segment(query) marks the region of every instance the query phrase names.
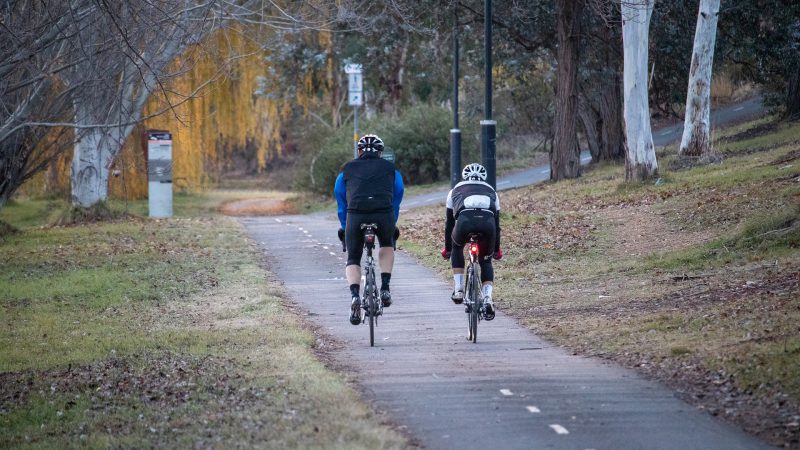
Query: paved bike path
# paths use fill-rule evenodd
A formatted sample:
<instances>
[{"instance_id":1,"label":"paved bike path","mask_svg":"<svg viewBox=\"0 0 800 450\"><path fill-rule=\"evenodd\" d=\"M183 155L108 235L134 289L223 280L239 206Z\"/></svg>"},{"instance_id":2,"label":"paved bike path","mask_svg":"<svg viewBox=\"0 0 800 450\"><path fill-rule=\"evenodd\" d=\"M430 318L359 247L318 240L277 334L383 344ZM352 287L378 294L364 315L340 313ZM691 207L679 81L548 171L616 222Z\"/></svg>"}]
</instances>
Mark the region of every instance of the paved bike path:
<instances>
[{"instance_id":1,"label":"paved bike path","mask_svg":"<svg viewBox=\"0 0 800 450\"><path fill-rule=\"evenodd\" d=\"M343 276L344 255L335 234L338 224L324 214L300 216L254 217L239 219L265 252L273 272L282 280L294 300L308 312L311 320L343 344L332 356L354 370L360 390L388 419L412 435L422 446L432 449L462 449L485 448L522 449L546 448L565 449L745 449L768 448L764 443L683 403L669 390L632 372L595 359L575 356L536 337L502 313L502 304L494 322L480 322L477 345L466 340L467 324L463 308L449 301L450 285L402 251L397 255L392 285L395 303L386 310L376 330L376 347L369 348L367 325L353 326L348 323L349 295Z\"/></svg>"}]
</instances>

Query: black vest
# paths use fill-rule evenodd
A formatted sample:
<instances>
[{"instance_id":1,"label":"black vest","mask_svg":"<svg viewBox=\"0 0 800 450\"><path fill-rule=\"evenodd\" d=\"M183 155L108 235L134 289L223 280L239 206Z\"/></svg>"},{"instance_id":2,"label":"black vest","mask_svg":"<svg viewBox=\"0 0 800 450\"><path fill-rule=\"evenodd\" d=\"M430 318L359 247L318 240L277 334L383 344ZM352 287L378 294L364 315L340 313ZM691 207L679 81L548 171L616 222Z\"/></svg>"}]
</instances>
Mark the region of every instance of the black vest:
<instances>
[{"instance_id":1,"label":"black vest","mask_svg":"<svg viewBox=\"0 0 800 450\"><path fill-rule=\"evenodd\" d=\"M362 157L349 161L343 168L343 178L346 188L348 211L357 212L376 212L391 211L393 206L393 199L395 175L395 168L394 164L375 155L366 152Z\"/></svg>"}]
</instances>

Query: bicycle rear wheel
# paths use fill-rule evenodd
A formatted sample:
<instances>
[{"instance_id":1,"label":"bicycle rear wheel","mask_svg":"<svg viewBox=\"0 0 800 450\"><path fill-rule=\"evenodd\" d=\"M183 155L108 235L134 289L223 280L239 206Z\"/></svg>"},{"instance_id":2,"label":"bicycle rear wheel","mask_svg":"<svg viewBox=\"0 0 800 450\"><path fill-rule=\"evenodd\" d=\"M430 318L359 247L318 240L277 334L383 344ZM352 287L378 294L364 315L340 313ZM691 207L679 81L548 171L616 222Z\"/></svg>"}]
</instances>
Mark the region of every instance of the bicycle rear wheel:
<instances>
[{"instance_id":1,"label":"bicycle rear wheel","mask_svg":"<svg viewBox=\"0 0 800 450\"><path fill-rule=\"evenodd\" d=\"M374 346L374 333L377 317L377 311L375 289L375 279L373 270L368 270L366 277L365 288L366 312L368 316L369 324L369 328L370 346Z\"/></svg>"},{"instance_id":2,"label":"bicycle rear wheel","mask_svg":"<svg viewBox=\"0 0 800 450\"><path fill-rule=\"evenodd\" d=\"M471 264L468 269L467 273L466 292L466 297L468 300L469 309L468 314L468 328L469 330L468 339L474 343L477 341L477 328L479 313L479 290L479 286L473 265Z\"/></svg>"}]
</instances>

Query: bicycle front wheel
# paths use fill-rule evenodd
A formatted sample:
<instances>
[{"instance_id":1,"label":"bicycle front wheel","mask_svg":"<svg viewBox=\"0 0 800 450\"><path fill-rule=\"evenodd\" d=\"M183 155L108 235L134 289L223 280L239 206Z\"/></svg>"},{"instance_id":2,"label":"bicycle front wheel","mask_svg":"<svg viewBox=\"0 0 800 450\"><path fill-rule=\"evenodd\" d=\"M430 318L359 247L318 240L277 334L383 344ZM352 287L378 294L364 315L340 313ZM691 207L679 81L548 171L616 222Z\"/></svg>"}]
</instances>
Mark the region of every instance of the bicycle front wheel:
<instances>
[{"instance_id":1,"label":"bicycle front wheel","mask_svg":"<svg viewBox=\"0 0 800 450\"><path fill-rule=\"evenodd\" d=\"M374 331L377 319L376 314L377 316L376 296L371 294L369 297L368 304L369 326L370 342L370 346L374 346Z\"/></svg>"}]
</instances>

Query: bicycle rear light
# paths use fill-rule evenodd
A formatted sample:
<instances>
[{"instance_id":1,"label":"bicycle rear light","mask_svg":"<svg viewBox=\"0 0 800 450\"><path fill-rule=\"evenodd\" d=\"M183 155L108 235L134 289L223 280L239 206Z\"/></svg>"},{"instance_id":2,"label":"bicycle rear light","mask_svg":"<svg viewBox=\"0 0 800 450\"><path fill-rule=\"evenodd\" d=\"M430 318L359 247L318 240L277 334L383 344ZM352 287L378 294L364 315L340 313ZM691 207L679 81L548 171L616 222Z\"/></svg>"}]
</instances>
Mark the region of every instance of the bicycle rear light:
<instances>
[{"instance_id":1,"label":"bicycle rear light","mask_svg":"<svg viewBox=\"0 0 800 450\"><path fill-rule=\"evenodd\" d=\"M478 252L478 245L476 244L471 244L470 248L470 252L473 254L477 254Z\"/></svg>"},{"instance_id":2,"label":"bicycle rear light","mask_svg":"<svg viewBox=\"0 0 800 450\"><path fill-rule=\"evenodd\" d=\"M366 235L366 237L365 238L367 243L372 244L374 243L375 236L373 235Z\"/></svg>"}]
</instances>

